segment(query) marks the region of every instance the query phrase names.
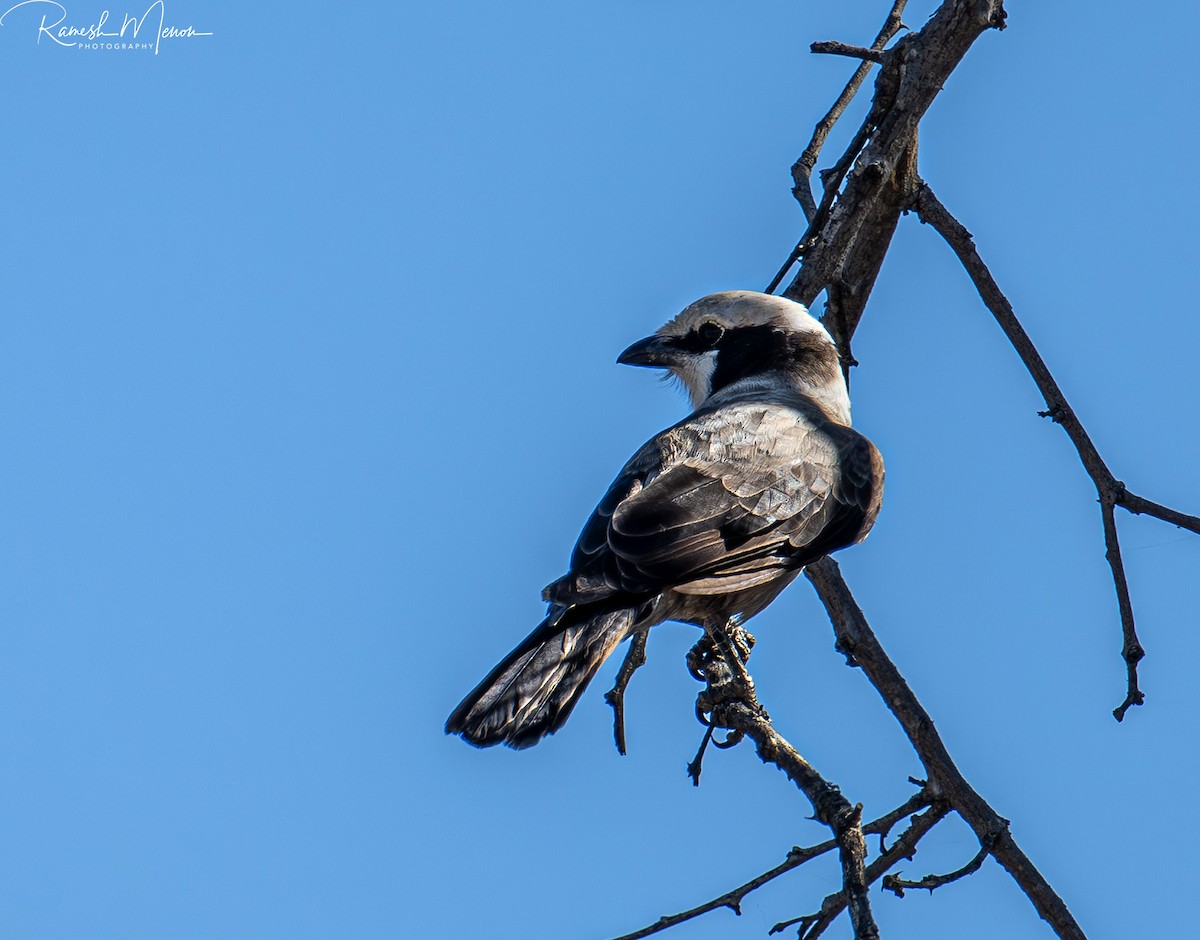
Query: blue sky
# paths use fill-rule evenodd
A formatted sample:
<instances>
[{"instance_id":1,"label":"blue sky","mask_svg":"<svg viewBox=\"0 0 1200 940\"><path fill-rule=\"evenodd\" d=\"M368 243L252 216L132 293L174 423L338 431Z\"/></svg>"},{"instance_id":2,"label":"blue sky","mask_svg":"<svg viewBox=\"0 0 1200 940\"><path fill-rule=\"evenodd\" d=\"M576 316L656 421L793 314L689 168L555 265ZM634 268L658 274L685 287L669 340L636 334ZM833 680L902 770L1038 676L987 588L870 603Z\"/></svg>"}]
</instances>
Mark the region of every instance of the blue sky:
<instances>
[{"instance_id":1,"label":"blue sky","mask_svg":"<svg viewBox=\"0 0 1200 940\"><path fill-rule=\"evenodd\" d=\"M744 748L709 755L699 790L683 774L701 735L683 662L692 628L660 627L628 699L630 756L615 755L603 696L617 663L604 670L563 732L529 752L476 751L440 733L452 705L541 617L540 587L561 572L579 527L627 454L686 410L682 397L645 371L614 366L617 353L705 292L764 286L803 228L787 171L854 64L805 52L813 39L870 42L887 3L405 4L348 10L307 3L241 6L177 0L164 6L165 23L213 33L142 50L68 49L37 42L41 3L10 12L1 27L0 280L0 411L7 456L0 469L0 793L0 933L12 937L610 937L709 898L825 836L797 791ZM872 537L839 559L877 633L935 719L953 755L1093 936L1171 935L1193 924L1189 902L1163 885L1194 875L1197 683L1200 539L1149 519L1118 518L1142 637L1147 705L1118 726L1109 713L1125 692L1117 614L1093 491L1062 431L1037 416L1038 394L935 232L903 219L855 344L854 418L889 463L886 505ZM1197 193L1184 183L1196 142L1191 55L1200 13L1116 5L1009 4L1009 29L980 38L922 125L921 173L966 225L1113 470L1139 494L1195 513L1200 327L1192 309ZM871 816L903 801L920 766L870 686L833 651L830 625L803 581L754 622L759 693L785 735ZM885 937L1050 936L1009 880L990 860L978 875L934 894L873 895ZM814 910L838 880L834 865L816 862L747 900L740 921L724 910L674 932L680 940L763 935L773 922ZM966 827L950 822L926 840L907 874L956 869L976 851ZM67 23L88 25L105 9L70 0ZM917 27L935 5L912 2L905 19Z\"/></svg>"}]
</instances>

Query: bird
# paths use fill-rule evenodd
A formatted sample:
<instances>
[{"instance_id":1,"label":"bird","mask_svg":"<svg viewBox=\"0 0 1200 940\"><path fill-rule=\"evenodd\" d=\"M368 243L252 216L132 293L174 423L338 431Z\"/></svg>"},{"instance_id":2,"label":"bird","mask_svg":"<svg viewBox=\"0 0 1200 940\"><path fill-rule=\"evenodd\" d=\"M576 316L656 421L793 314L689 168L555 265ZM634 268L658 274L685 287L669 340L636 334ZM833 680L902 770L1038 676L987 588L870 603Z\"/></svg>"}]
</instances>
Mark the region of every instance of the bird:
<instances>
[{"instance_id":1,"label":"bird","mask_svg":"<svg viewBox=\"0 0 1200 940\"><path fill-rule=\"evenodd\" d=\"M652 437L622 468L584 526L570 558L569 570L542 591L549 608L545 619L466 696L448 718L444 730L480 748L500 744L521 750L560 730L603 662L630 636L670 619L712 630L743 624L770 604L807 564L866 538L881 508L884 470L881 452L851 425L850 401L835 342L803 305L780 296L749 291L728 291L699 298L650 336L624 349L617 363L665 369L684 385L694 409L686 418Z\"/></svg>"}]
</instances>

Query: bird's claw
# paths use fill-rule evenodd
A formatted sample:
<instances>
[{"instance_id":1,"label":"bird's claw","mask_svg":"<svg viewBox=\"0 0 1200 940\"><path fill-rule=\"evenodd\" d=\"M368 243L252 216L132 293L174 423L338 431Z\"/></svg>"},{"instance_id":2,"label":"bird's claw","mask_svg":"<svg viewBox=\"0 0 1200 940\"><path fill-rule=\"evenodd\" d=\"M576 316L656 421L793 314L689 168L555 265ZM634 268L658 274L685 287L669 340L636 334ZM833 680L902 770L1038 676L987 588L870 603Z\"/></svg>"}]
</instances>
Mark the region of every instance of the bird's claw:
<instances>
[{"instance_id":1,"label":"bird's claw","mask_svg":"<svg viewBox=\"0 0 1200 940\"><path fill-rule=\"evenodd\" d=\"M686 663L689 673L696 681L705 682L706 678L704 670L704 663L712 653L714 648L711 636L706 631L689 651L686 657Z\"/></svg>"},{"instance_id":2,"label":"bird's claw","mask_svg":"<svg viewBox=\"0 0 1200 940\"><path fill-rule=\"evenodd\" d=\"M758 702L753 679L745 668L745 663L756 639L738 624L731 623L719 632L706 633L693 647L687 658L689 672L698 680L706 683L706 687L696 698L696 715L699 722L707 727L712 727L714 723L713 713L725 703L738 702L765 716L765 711ZM737 743L741 736L731 734L723 746L729 747Z\"/></svg>"},{"instance_id":3,"label":"bird's claw","mask_svg":"<svg viewBox=\"0 0 1200 940\"><path fill-rule=\"evenodd\" d=\"M705 670L705 664L710 660L717 648L712 634L707 630L688 652L686 662L689 673L695 680L702 682L709 681ZM741 664L746 663L756 642L755 636L733 620L722 629Z\"/></svg>"}]
</instances>

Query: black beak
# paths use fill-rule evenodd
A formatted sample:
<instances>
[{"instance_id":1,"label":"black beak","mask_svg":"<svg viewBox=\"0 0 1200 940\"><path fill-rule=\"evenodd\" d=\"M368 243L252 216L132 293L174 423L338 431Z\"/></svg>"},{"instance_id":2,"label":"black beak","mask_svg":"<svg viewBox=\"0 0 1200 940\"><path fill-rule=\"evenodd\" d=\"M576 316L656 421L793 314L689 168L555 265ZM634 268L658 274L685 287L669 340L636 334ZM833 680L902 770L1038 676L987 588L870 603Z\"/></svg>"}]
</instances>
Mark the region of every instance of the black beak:
<instances>
[{"instance_id":1,"label":"black beak","mask_svg":"<svg viewBox=\"0 0 1200 940\"><path fill-rule=\"evenodd\" d=\"M669 367L677 362L681 351L668 341L657 335L652 335L633 344L620 354L617 360L618 364L654 367Z\"/></svg>"}]
</instances>

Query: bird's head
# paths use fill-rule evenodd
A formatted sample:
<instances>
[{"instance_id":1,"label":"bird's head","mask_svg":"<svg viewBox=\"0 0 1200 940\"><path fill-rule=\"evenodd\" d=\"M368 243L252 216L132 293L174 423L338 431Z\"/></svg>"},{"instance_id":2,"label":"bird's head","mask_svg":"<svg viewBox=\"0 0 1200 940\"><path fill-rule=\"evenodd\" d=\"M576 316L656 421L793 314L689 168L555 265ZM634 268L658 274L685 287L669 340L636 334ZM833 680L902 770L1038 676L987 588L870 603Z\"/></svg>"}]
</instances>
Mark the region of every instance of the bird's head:
<instances>
[{"instance_id":1,"label":"bird's head","mask_svg":"<svg viewBox=\"0 0 1200 940\"><path fill-rule=\"evenodd\" d=\"M665 368L682 381L696 407L714 395L739 383L780 384L816 400L835 419L849 425L849 402L836 348L826 329L800 304L777 296L748 291L733 291L709 295L691 304L651 336L632 345L619 356L618 363Z\"/></svg>"}]
</instances>

